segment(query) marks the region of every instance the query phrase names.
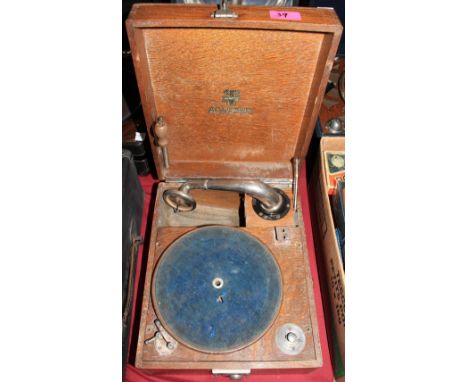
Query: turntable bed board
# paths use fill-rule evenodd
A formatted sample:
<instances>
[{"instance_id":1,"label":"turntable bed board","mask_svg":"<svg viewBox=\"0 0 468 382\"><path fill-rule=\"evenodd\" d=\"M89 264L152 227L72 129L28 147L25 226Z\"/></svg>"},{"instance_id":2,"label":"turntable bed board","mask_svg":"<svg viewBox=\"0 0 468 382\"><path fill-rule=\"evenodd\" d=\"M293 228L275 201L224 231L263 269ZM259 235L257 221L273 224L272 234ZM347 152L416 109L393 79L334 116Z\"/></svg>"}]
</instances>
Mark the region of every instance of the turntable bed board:
<instances>
[{"instance_id":1,"label":"turntable bed board","mask_svg":"<svg viewBox=\"0 0 468 382\"><path fill-rule=\"evenodd\" d=\"M323 366L315 369L298 369L294 371L281 372L277 369L273 371L260 373L255 372L248 378L253 382L269 382L273 378L278 381L297 382L304 382L313 380L328 381L333 380L333 374L326 336L326 332L318 277L310 217L307 213L304 217L305 236L307 240L312 276L314 283L314 298L317 305L317 311L318 327L323 355ZM134 357L127 367L126 382L156 382L167 376L173 381L189 381L194 382L211 381L213 377L206 371L194 372L190 374L185 370L165 372L161 370L156 373L151 373L147 370L136 369L134 365ZM145 193L145 200L146 212L143 218L144 222L148 221L148 224L155 223L158 217L152 207L149 210L149 204L153 205L153 201L156 195L152 191L154 183L149 176L140 177ZM307 196L307 187L304 167L301 172L299 183L299 189L300 195ZM135 329L137 330L134 340L138 341L138 324L144 324L139 321L140 314L135 317L135 309L141 309L141 305L136 303L137 299L135 298L133 317L139 319ZM138 271L142 259L148 259L143 255L144 249L140 248L137 272L139 278L145 278L145 274ZM301 205L305 211L309 211L309 204L306 196ZM174 238L179 235L171 228L166 229ZM143 295L144 290L143 285L134 294ZM154 246L157 240L153 239L144 247ZM143 315L147 310L149 305L144 305ZM160 188L164 184L159 184ZM162 241L161 245L166 245Z\"/></svg>"},{"instance_id":2,"label":"turntable bed board","mask_svg":"<svg viewBox=\"0 0 468 382\"><path fill-rule=\"evenodd\" d=\"M156 316L153 309L150 294L152 279L150 271L146 278L144 291L142 316L144 317L145 331L140 331L139 344L142 354L137 360L136 366L145 369L149 372L157 365L157 369L200 369L223 368L234 369L283 368L294 367L311 368L321 366L321 352L319 344L315 305L297 302L301 297L312 298L313 294L309 263L304 234L302 227L290 227L290 243L280 243L276 241L272 228L249 228L248 232L260 240L269 248L281 268L284 288L282 305L279 313L282 321L275 321L271 329L260 339L252 345L233 353L212 354L200 352L181 346L177 350L177 356L171 357L158 355L153 346L144 346L143 342L156 330L154 323ZM274 339L275 332L281 325L289 322L294 322L305 329L306 342L316 346L307 346L301 354L292 357L278 351ZM154 237L151 247L148 260L148 269L154 269L156 263L165 250L180 236L194 229L186 227L166 227L158 229L158 238ZM258 361L247 361L254 359Z\"/></svg>"}]
</instances>

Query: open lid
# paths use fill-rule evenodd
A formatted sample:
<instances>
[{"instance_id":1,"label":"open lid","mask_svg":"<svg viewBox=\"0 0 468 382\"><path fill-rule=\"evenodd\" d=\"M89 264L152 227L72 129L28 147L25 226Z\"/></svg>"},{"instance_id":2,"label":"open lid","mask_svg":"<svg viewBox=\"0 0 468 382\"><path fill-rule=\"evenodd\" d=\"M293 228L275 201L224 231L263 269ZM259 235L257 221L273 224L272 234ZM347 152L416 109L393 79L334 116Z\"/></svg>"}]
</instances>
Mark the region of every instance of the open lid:
<instances>
[{"instance_id":1,"label":"open lid","mask_svg":"<svg viewBox=\"0 0 468 382\"><path fill-rule=\"evenodd\" d=\"M157 132L166 135L151 141L158 174L161 179L222 178L270 179L281 180L292 178L292 158L306 156L342 30L339 20L332 9L264 7L233 7L239 18L212 18L211 13L216 9L209 5L192 5L135 4L126 23L146 122L151 134L158 118L163 117L166 127ZM167 147L168 167L164 165L162 149L157 144Z\"/></svg>"}]
</instances>

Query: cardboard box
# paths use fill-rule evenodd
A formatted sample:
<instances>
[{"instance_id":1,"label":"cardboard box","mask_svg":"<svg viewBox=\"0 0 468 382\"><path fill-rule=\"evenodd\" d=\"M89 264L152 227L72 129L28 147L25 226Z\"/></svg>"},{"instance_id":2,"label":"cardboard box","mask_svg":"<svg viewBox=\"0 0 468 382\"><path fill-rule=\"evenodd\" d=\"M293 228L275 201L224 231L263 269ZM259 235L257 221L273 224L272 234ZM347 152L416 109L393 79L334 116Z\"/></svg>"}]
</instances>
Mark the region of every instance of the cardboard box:
<instances>
[{"instance_id":1,"label":"cardboard box","mask_svg":"<svg viewBox=\"0 0 468 382\"><path fill-rule=\"evenodd\" d=\"M327 179L324 154L325 151L345 151L345 137L322 137L320 147L309 187L309 191L312 207L312 217L314 224L314 237L317 248L317 260L319 269L325 312L330 324L328 328L330 350L336 378L344 378L345 354L345 272L337 240L332 210L328 193Z\"/></svg>"}]
</instances>

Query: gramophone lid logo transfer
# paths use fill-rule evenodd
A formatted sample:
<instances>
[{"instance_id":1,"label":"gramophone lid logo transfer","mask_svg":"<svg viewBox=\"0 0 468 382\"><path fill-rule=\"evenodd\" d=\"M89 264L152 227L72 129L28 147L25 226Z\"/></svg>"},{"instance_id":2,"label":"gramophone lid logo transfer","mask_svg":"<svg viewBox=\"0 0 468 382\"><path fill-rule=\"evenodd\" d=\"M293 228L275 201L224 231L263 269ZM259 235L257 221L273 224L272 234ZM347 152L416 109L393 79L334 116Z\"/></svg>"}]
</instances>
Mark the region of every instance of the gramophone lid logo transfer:
<instances>
[{"instance_id":1,"label":"gramophone lid logo transfer","mask_svg":"<svg viewBox=\"0 0 468 382\"><path fill-rule=\"evenodd\" d=\"M249 107L230 107L236 105L240 102L241 98L240 90L234 89L225 89L222 94L221 101L227 105L228 107L222 106L223 107L214 106L210 106L207 113L231 114L253 114L253 108Z\"/></svg>"}]
</instances>

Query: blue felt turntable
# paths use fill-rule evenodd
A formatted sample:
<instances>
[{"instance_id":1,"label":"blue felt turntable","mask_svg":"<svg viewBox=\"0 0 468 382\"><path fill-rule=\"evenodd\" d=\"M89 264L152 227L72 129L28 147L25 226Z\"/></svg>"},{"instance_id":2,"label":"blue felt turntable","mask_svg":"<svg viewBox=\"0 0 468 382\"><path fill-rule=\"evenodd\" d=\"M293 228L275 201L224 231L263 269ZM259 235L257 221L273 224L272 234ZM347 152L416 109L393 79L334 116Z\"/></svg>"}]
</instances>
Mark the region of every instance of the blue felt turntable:
<instances>
[{"instance_id":1,"label":"blue felt turntable","mask_svg":"<svg viewBox=\"0 0 468 382\"><path fill-rule=\"evenodd\" d=\"M200 351L215 353L227 352L240 349L258 340L272 324L278 313L281 304L282 290L281 274L277 263L268 248L252 235L235 228L216 226L199 228L184 235L175 241L162 255L153 277L153 301L158 317L171 335L185 345Z\"/></svg>"}]
</instances>

